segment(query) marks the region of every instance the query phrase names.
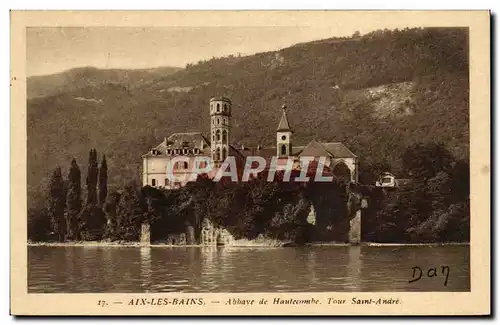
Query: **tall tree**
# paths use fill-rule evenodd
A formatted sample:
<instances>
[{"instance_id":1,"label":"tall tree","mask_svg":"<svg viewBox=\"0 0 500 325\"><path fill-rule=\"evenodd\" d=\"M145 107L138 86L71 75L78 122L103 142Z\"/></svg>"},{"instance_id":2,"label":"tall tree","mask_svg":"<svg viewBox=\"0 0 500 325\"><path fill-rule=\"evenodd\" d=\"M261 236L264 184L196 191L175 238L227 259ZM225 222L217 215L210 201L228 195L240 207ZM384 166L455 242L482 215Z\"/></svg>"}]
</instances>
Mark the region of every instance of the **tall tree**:
<instances>
[{"instance_id":1,"label":"tall tree","mask_svg":"<svg viewBox=\"0 0 500 325\"><path fill-rule=\"evenodd\" d=\"M97 205L97 188L98 170L97 151L94 149L89 150L88 170L86 182L87 188L87 205Z\"/></svg>"},{"instance_id":2,"label":"tall tree","mask_svg":"<svg viewBox=\"0 0 500 325\"><path fill-rule=\"evenodd\" d=\"M66 211L65 215L66 219L66 225L67 229L66 236L67 239L78 239L78 219L77 219L82 207L81 192L81 174L80 169L77 163L75 158L72 160L68 177L68 189L66 199Z\"/></svg>"},{"instance_id":3,"label":"tall tree","mask_svg":"<svg viewBox=\"0 0 500 325\"><path fill-rule=\"evenodd\" d=\"M105 204L107 195L107 178L108 180L107 171L107 164L105 155L103 155L100 168L99 171L99 185L98 183L99 191L98 195L99 201L99 205L102 206Z\"/></svg>"},{"instance_id":4,"label":"tall tree","mask_svg":"<svg viewBox=\"0 0 500 325\"><path fill-rule=\"evenodd\" d=\"M65 203L65 188L63 179L60 167L57 167L54 171L50 180L49 187L49 195L47 203L47 210L51 223L51 227L52 231L59 241L62 242L65 236L65 221L64 217Z\"/></svg>"},{"instance_id":5,"label":"tall tree","mask_svg":"<svg viewBox=\"0 0 500 325\"><path fill-rule=\"evenodd\" d=\"M141 193L137 191L136 187L130 184L125 186L125 188L121 195L119 203L117 207L116 223L117 231L121 239L134 241L139 240L141 224L144 218L146 208Z\"/></svg>"}]
</instances>

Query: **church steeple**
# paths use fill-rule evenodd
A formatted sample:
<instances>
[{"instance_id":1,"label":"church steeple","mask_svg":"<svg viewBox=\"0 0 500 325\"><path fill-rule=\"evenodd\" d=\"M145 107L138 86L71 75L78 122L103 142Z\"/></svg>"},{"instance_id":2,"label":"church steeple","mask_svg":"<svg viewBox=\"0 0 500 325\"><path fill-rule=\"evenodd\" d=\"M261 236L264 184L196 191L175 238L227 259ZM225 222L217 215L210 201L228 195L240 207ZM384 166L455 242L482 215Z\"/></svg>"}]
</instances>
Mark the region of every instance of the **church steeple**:
<instances>
[{"instance_id":1,"label":"church steeple","mask_svg":"<svg viewBox=\"0 0 500 325\"><path fill-rule=\"evenodd\" d=\"M292 156L292 148L291 137L293 132L288 121L286 110L286 105L282 105L282 114L277 130L277 156L281 157L288 156Z\"/></svg>"},{"instance_id":2,"label":"church steeple","mask_svg":"<svg viewBox=\"0 0 500 325\"><path fill-rule=\"evenodd\" d=\"M286 105L283 105L282 108L282 114L281 119L278 126L277 131L278 132L284 132L288 131L292 132L292 131L290 127L286 113Z\"/></svg>"}]
</instances>

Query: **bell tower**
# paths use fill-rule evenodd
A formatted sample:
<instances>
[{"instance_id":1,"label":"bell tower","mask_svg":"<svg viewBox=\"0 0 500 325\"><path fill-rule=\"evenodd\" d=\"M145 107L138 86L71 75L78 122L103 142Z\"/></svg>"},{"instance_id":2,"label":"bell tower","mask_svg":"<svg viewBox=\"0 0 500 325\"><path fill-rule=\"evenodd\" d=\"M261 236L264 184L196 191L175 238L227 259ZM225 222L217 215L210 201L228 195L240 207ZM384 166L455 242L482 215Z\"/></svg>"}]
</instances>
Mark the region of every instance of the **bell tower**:
<instances>
[{"instance_id":1,"label":"bell tower","mask_svg":"<svg viewBox=\"0 0 500 325\"><path fill-rule=\"evenodd\" d=\"M282 114L277 130L277 157L285 157L291 156L292 152L292 144L291 139L293 131L290 127L287 117L286 110L286 105L282 105Z\"/></svg>"},{"instance_id":2,"label":"bell tower","mask_svg":"<svg viewBox=\"0 0 500 325\"><path fill-rule=\"evenodd\" d=\"M229 148L230 124L232 104L228 98L222 97L215 97L210 99L211 132L211 153L212 159L215 165L218 166L225 160L229 153Z\"/></svg>"}]
</instances>

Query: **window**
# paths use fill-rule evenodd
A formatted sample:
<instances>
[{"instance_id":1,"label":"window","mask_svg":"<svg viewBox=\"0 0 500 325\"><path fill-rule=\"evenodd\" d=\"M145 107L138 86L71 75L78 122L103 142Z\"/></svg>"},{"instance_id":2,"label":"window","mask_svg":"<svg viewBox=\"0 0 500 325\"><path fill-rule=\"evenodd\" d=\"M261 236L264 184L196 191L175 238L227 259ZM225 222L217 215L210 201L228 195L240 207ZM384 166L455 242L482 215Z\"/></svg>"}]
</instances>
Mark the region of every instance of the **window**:
<instances>
[{"instance_id":1,"label":"window","mask_svg":"<svg viewBox=\"0 0 500 325\"><path fill-rule=\"evenodd\" d=\"M167 178L165 178L164 183L165 186L167 186L169 182L169 179Z\"/></svg>"},{"instance_id":2,"label":"window","mask_svg":"<svg viewBox=\"0 0 500 325\"><path fill-rule=\"evenodd\" d=\"M284 141L285 139L286 141L286 135L282 135L281 139Z\"/></svg>"},{"instance_id":3,"label":"window","mask_svg":"<svg viewBox=\"0 0 500 325\"><path fill-rule=\"evenodd\" d=\"M220 148L217 148L216 153L216 159L214 160L219 161L221 160L221 155Z\"/></svg>"},{"instance_id":4,"label":"window","mask_svg":"<svg viewBox=\"0 0 500 325\"><path fill-rule=\"evenodd\" d=\"M217 112L220 112L220 105L221 104L217 103Z\"/></svg>"},{"instance_id":5,"label":"window","mask_svg":"<svg viewBox=\"0 0 500 325\"><path fill-rule=\"evenodd\" d=\"M187 162L183 162L183 169L188 169L188 163Z\"/></svg>"},{"instance_id":6,"label":"window","mask_svg":"<svg viewBox=\"0 0 500 325\"><path fill-rule=\"evenodd\" d=\"M225 129L222 133L222 141L226 142L227 140L227 132Z\"/></svg>"},{"instance_id":7,"label":"window","mask_svg":"<svg viewBox=\"0 0 500 325\"><path fill-rule=\"evenodd\" d=\"M217 130L216 133L216 140L219 141L220 141L220 130Z\"/></svg>"},{"instance_id":8,"label":"window","mask_svg":"<svg viewBox=\"0 0 500 325\"><path fill-rule=\"evenodd\" d=\"M151 182L152 187L153 186L156 186L156 179L153 178Z\"/></svg>"},{"instance_id":9,"label":"window","mask_svg":"<svg viewBox=\"0 0 500 325\"><path fill-rule=\"evenodd\" d=\"M281 147L281 155L283 155L283 156L287 154L287 148L285 144L284 143Z\"/></svg>"},{"instance_id":10,"label":"window","mask_svg":"<svg viewBox=\"0 0 500 325\"><path fill-rule=\"evenodd\" d=\"M391 183L392 179L391 177L385 177L382 179L382 183L387 184Z\"/></svg>"},{"instance_id":11,"label":"window","mask_svg":"<svg viewBox=\"0 0 500 325\"><path fill-rule=\"evenodd\" d=\"M220 119L218 117L217 119L217 125L221 124L220 123Z\"/></svg>"},{"instance_id":12,"label":"window","mask_svg":"<svg viewBox=\"0 0 500 325\"><path fill-rule=\"evenodd\" d=\"M227 156L227 152L226 148L223 148L222 153L222 160L224 160Z\"/></svg>"}]
</instances>

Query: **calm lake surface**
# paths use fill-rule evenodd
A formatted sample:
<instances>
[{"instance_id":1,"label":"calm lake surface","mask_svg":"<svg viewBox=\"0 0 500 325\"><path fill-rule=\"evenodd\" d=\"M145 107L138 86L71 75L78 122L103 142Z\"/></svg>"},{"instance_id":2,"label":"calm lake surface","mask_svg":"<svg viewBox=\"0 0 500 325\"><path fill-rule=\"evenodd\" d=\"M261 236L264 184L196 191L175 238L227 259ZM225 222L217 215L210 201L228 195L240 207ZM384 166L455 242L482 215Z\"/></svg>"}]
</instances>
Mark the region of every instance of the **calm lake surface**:
<instances>
[{"instance_id":1,"label":"calm lake surface","mask_svg":"<svg viewBox=\"0 0 500 325\"><path fill-rule=\"evenodd\" d=\"M29 293L102 292L232 292L307 291L311 292L344 291L470 291L469 262L469 245L448 246L421 246L375 247L363 246L279 248L185 247L153 247L149 248L127 247L28 247L28 289ZM419 266L423 272L422 279L411 283L415 266ZM446 287L442 266L449 266L450 270ZM435 266L438 276L429 278L426 273Z\"/></svg>"}]
</instances>

